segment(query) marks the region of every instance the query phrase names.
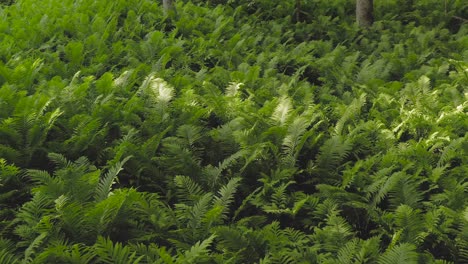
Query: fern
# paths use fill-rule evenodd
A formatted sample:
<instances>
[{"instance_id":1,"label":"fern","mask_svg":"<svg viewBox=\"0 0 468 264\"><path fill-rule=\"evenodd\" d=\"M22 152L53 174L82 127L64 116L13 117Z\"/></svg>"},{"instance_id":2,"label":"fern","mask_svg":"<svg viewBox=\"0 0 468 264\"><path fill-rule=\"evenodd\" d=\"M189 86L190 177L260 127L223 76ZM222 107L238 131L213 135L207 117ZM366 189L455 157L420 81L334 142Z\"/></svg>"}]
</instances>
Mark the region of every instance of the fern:
<instances>
[{"instance_id":1,"label":"fern","mask_svg":"<svg viewBox=\"0 0 468 264\"><path fill-rule=\"evenodd\" d=\"M48 156L51 161L55 164L56 164L58 168L66 168L71 167L73 163L67 159L62 155L58 153L49 153Z\"/></svg>"},{"instance_id":2,"label":"fern","mask_svg":"<svg viewBox=\"0 0 468 264\"><path fill-rule=\"evenodd\" d=\"M338 252L338 257L337 255L338 263L343 264L349 263L355 261L355 255L358 248L359 240L357 239L353 239L345 244Z\"/></svg>"},{"instance_id":3,"label":"fern","mask_svg":"<svg viewBox=\"0 0 468 264\"><path fill-rule=\"evenodd\" d=\"M399 237L399 240L403 243L408 243L417 244L418 242L417 240L420 234L423 230L423 222L419 211L415 210L410 207L406 205L401 205L396 209L395 216L395 220L396 224L399 228L403 229L402 233Z\"/></svg>"},{"instance_id":4,"label":"fern","mask_svg":"<svg viewBox=\"0 0 468 264\"><path fill-rule=\"evenodd\" d=\"M48 196L39 192L40 193L36 193L32 200L24 204L18 212L16 222L21 223L20 225L16 227L15 231L18 235L24 239L32 239L35 233L35 229L41 220L49 211L52 204Z\"/></svg>"},{"instance_id":5,"label":"fern","mask_svg":"<svg viewBox=\"0 0 468 264\"><path fill-rule=\"evenodd\" d=\"M282 148L283 160L287 166L293 167L295 165L298 154L299 154L300 148L303 143L307 138L307 136L311 136L311 134L306 134L307 129L310 123L306 118L297 118L288 126L288 133L283 140L282 144Z\"/></svg>"},{"instance_id":6,"label":"fern","mask_svg":"<svg viewBox=\"0 0 468 264\"><path fill-rule=\"evenodd\" d=\"M178 190L177 194L180 201L185 202L192 202L198 200L203 194L203 189L195 182L189 177L179 175L174 178L175 185L179 188L176 190Z\"/></svg>"},{"instance_id":7,"label":"fern","mask_svg":"<svg viewBox=\"0 0 468 264\"><path fill-rule=\"evenodd\" d=\"M212 200L212 194L210 193L206 193L206 194L202 196L194 206L189 210L188 225L191 229L196 230L202 223L202 221L205 215L208 211L209 210L209 206Z\"/></svg>"},{"instance_id":8,"label":"fern","mask_svg":"<svg viewBox=\"0 0 468 264\"><path fill-rule=\"evenodd\" d=\"M44 241L48 235L47 233L41 233L41 234L37 236L25 250L24 255L24 261L27 263L29 263L33 261L33 256L37 254L38 253L37 251L40 246L44 243Z\"/></svg>"},{"instance_id":9,"label":"fern","mask_svg":"<svg viewBox=\"0 0 468 264\"><path fill-rule=\"evenodd\" d=\"M282 97L279 102L273 113L271 118L275 121L279 123L280 125L284 125L285 124L287 120L292 107L291 99L287 97Z\"/></svg>"},{"instance_id":10,"label":"fern","mask_svg":"<svg viewBox=\"0 0 468 264\"><path fill-rule=\"evenodd\" d=\"M410 179L410 175L406 175L407 177L402 176L402 178L397 182L393 188L393 190L389 192L389 199L392 206L395 206L403 204L407 205L413 208L417 208L422 200L424 196L424 192L418 187L425 182L422 179L419 183L414 180Z\"/></svg>"},{"instance_id":11,"label":"fern","mask_svg":"<svg viewBox=\"0 0 468 264\"><path fill-rule=\"evenodd\" d=\"M388 173L393 169L384 169L380 171L376 176L378 176L372 184L368 186L367 192L372 195L371 201L371 205L374 207L378 205L389 193L400 180L405 177L405 174L401 172L396 172L389 176L384 175Z\"/></svg>"},{"instance_id":12,"label":"fern","mask_svg":"<svg viewBox=\"0 0 468 264\"><path fill-rule=\"evenodd\" d=\"M227 86L225 92L226 96L231 97L232 97L236 96L240 88L240 87L244 85L243 83L238 83L233 82L229 83L229 86Z\"/></svg>"},{"instance_id":13,"label":"fern","mask_svg":"<svg viewBox=\"0 0 468 264\"><path fill-rule=\"evenodd\" d=\"M194 245L181 256L177 259L177 263L195 263L206 254L210 251L209 248L213 242L216 236L215 235L211 235L211 236L204 240L198 242Z\"/></svg>"},{"instance_id":14,"label":"fern","mask_svg":"<svg viewBox=\"0 0 468 264\"><path fill-rule=\"evenodd\" d=\"M463 138L458 138L460 139L452 140L449 145L444 148L437 164L438 167L441 167L445 165L451 160L461 155L461 148L466 140Z\"/></svg>"},{"instance_id":15,"label":"fern","mask_svg":"<svg viewBox=\"0 0 468 264\"><path fill-rule=\"evenodd\" d=\"M104 176L96 188L94 198L97 202L104 200L110 193L112 186L114 183L117 177L118 173L122 170L122 166L131 158L129 157L123 159L123 160L112 167L109 170Z\"/></svg>"},{"instance_id":16,"label":"fern","mask_svg":"<svg viewBox=\"0 0 468 264\"><path fill-rule=\"evenodd\" d=\"M327 180L327 176L333 175L333 172L335 172L343 160L348 155L352 148L351 142L345 141L340 135L335 135L328 139L320 148L320 152L315 161L318 171L321 175L319 176Z\"/></svg>"},{"instance_id":17,"label":"fern","mask_svg":"<svg viewBox=\"0 0 468 264\"><path fill-rule=\"evenodd\" d=\"M183 139L187 147L194 147L194 144L202 138L202 129L199 127L191 125L181 125L177 130L177 136L182 139Z\"/></svg>"},{"instance_id":18,"label":"fern","mask_svg":"<svg viewBox=\"0 0 468 264\"><path fill-rule=\"evenodd\" d=\"M125 246L120 243L115 243L109 239L102 237L98 237L97 242L93 245L94 251L98 258L98 261L102 263L115 264L128 264L126 263L138 264L143 258L143 256L137 257L136 252L132 251L129 246Z\"/></svg>"},{"instance_id":19,"label":"fern","mask_svg":"<svg viewBox=\"0 0 468 264\"><path fill-rule=\"evenodd\" d=\"M239 151L233 154L222 161L216 167L211 165L211 164L208 165L203 168L203 179L207 187L208 186L213 191L219 186L222 179L222 173L230 167L234 165L236 161L242 157L244 157L248 152L245 150L239 150Z\"/></svg>"},{"instance_id":20,"label":"fern","mask_svg":"<svg viewBox=\"0 0 468 264\"><path fill-rule=\"evenodd\" d=\"M335 131L336 135L343 135L343 130L346 123L350 120L351 120L360 114L361 108L365 105L366 101L366 96L367 96L364 92L358 99L354 99L350 105L345 108L345 112L337 122L335 126Z\"/></svg>"},{"instance_id":21,"label":"fern","mask_svg":"<svg viewBox=\"0 0 468 264\"><path fill-rule=\"evenodd\" d=\"M380 237L373 237L364 241L360 239L354 239L346 243L339 251L337 257L337 262L343 264L352 262L355 263L375 263L380 253L379 250L379 244Z\"/></svg>"},{"instance_id":22,"label":"fern","mask_svg":"<svg viewBox=\"0 0 468 264\"><path fill-rule=\"evenodd\" d=\"M411 264L414 263L418 263L418 254L416 251L416 247L411 244L403 243L401 244L389 249L383 253L383 255L379 257L378 262L380 264L384 264L405 263Z\"/></svg>"},{"instance_id":23,"label":"fern","mask_svg":"<svg viewBox=\"0 0 468 264\"><path fill-rule=\"evenodd\" d=\"M20 260L13 254L6 249L1 249L0 252L0 264L13 264L20 263Z\"/></svg>"},{"instance_id":24,"label":"fern","mask_svg":"<svg viewBox=\"0 0 468 264\"><path fill-rule=\"evenodd\" d=\"M117 189L113 195L107 197L103 200L96 204L86 212L87 224L90 228L89 232L95 232L95 234L101 235L109 233L109 230L112 225L118 225L123 222L127 222L127 218L126 214L131 213L131 209L132 201L136 192L132 189Z\"/></svg>"},{"instance_id":25,"label":"fern","mask_svg":"<svg viewBox=\"0 0 468 264\"><path fill-rule=\"evenodd\" d=\"M224 186L219 189L218 194L214 199L213 202L214 206L221 206L223 211L223 215L225 218L227 211L228 213L229 206L233 201L236 190L240 183L241 179L242 178L233 178Z\"/></svg>"}]
</instances>

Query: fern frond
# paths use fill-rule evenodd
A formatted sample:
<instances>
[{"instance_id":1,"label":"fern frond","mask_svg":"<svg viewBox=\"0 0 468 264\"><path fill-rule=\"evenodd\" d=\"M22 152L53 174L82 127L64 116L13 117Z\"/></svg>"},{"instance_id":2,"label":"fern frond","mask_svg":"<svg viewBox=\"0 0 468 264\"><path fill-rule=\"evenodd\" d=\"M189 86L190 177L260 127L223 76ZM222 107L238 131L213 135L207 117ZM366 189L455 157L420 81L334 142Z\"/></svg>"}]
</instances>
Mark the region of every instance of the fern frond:
<instances>
[{"instance_id":1,"label":"fern frond","mask_svg":"<svg viewBox=\"0 0 468 264\"><path fill-rule=\"evenodd\" d=\"M12 253L10 252L6 249L1 249L0 252L0 264L15 264L20 263L20 262L19 258Z\"/></svg>"},{"instance_id":2,"label":"fern frond","mask_svg":"<svg viewBox=\"0 0 468 264\"><path fill-rule=\"evenodd\" d=\"M380 264L394 264L398 263L413 264L417 264L418 262L418 252L417 254L415 245L406 243L403 243L389 249L385 252L384 252L382 256L379 257L378 262Z\"/></svg>"},{"instance_id":3,"label":"fern frond","mask_svg":"<svg viewBox=\"0 0 468 264\"><path fill-rule=\"evenodd\" d=\"M66 157L61 154L57 153L50 153L49 152L48 157L58 168L66 168L70 167L73 163L66 158Z\"/></svg>"},{"instance_id":4,"label":"fern frond","mask_svg":"<svg viewBox=\"0 0 468 264\"><path fill-rule=\"evenodd\" d=\"M27 248L25 251L24 259L27 263L33 261L33 257L37 252L36 251L41 245L48 235L46 232L42 233L35 238Z\"/></svg>"},{"instance_id":5,"label":"fern frond","mask_svg":"<svg viewBox=\"0 0 468 264\"><path fill-rule=\"evenodd\" d=\"M227 211L229 206L232 202L234 198L234 195L239 184L241 180L241 178L232 178L229 182L218 191L218 196L215 197L213 203L216 206L221 206L224 214L224 216Z\"/></svg>"},{"instance_id":6,"label":"fern frond","mask_svg":"<svg viewBox=\"0 0 468 264\"><path fill-rule=\"evenodd\" d=\"M396 206L401 204L405 204L413 208L417 208L420 204L424 197L424 192L419 189L419 185L417 181L412 179L407 174L407 177L402 176L398 182L393 187L392 191L389 192L389 198L391 205Z\"/></svg>"},{"instance_id":7,"label":"fern frond","mask_svg":"<svg viewBox=\"0 0 468 264\"><path fill-rule=\"evenodd\" d=\"M310 121L305 118L300 117L295 119L288 127L288 131L286 136L283 140L282 145L282 150L283 160L290 166L294 166L296 161L297 156L300 150L299 146L300 146L302 139L306 132L309 125L310 125Z\"/></svg>"},{"instance_id":8,"label":"fern frond","mask_svg":"<svg viewBox=\"0 0 468 264\"><path fill-rule=\"evenodd\" d=\"M342 264L346 264L354 262L353 260L355 260L355 255L358 248L358 244L359 240L357 239L352 239L352 240L346 243L338 252L338 257L337 255L338 263Z\"/></svg>"},{"instance_id":9,"label":"fern frond","mask_svg":"<svg viewBox=\"0 0 468 264\"><path fill-rule=\"evenodd\" d=\"M346 141L339 135L334 135L326 141L320 148L319 154L316 159L317 166L321 173L325 174L329 174L334 171L338 168L342 160L347 157L352 148L352 144L350 142Z\"/></svg>"},{"instance_id":10,"label":"fern frond","mask_svg":"<svg viewBox=\"0 0 468 264\"><path fill-rule=\"evenodd\" d=\"M198 242L189 249L191 250L186 251L183 256L182 256L177 259L177 263L196 263L199 258L206 254L210 252L209 248L213 242L214 238L215 239L216 235L212 235L203 241Z\"/></svg>"},{"instance_id":11,"label":"fern frond","mask_svg":"<svg viewBox=\"0 0 468 264\"><path fill-rule=\"evenodd\" d=\"M155 77L155 73L152 73L145 79L143 83L140 91L144 91L146 94L146 96L148 96L157 102L163 103L167 103L173 98L174 94L174 89L164 80L160 78Z\"/></svg>"},{"instance_id":12,"label":"fern frond","mask_svg":"<svg viewBox=\"0 0 468 264\"><path fill-rule=\"evenodd\" d=\"M441 167L445 165L452 159L461 155L460 151L463 144L467 144L465 143L466 138L457 138L459 139L452 140L449 145L444 148L437 164L438 167Z\"/></svg>"},{"instance_id":13,"label":"fern frond","mask_svg":"<svg viewBox=\"0 0 468 264\"><path fill-rule=\"evenodd\" d=\"M52 177L49 173L45 171L35 170L28 170L28 175L32 180L34 182L38 184L43 185L49 186L58 191L62 190L61 189L59 184L57 180Z\"/></svg>"},{"instance_id":14,"label":"fern frond","mask_svg":"<svg viewBox=\"0 0 468 264\"><path fill-rule=\"evenodd\" d=\"M389 193L400 180L405 176L405 172L396 172L389 176L383 176L384 173L388 173L391 169L389 170L385 170L381 172L382 177L376 180L371 184L367 190L369 194L373 193L371 200L371 205L374 207L378 205Z\"/></svg>"},{"instance_id":15,"label":"fern frond","mask_svg":"<svg viewBox=\"0 0 468 264\"><path fill-rule=\"evenodd\" d=\"M95 260L95 254L91 248L83 245L79 244L68 245L67 241L59 241L54 241L47 246L42 253L41 253L34 259L34 263L68 263L72 264L91 263L94 258Z\"/></svg>"},{"instance_id":16,"label":"fern frond","mask_svg":"<svg viewBox=\"0 0 468 264\"><path fill-rule=\"evenodd\" d=\"M285 96L280 99L279 103L275 109L273 113L271 118L275 121L279 123L280 125L284 125L287 120L287 119L292 108L292 104L291 99Z\"/></svg>"},{"instance_id":17,"label":"fern frond","mask_svg":"<svg viewBox=\"0 0 468 264\"><path fill-rule=\"evenodd\" d=\"M177 130L177 136L185 140L185 142L188 146L193 147L194 143L201 139L203 137L202 132L202 128L198 126L190 125L181 125Z\"/></svg>"},{"instance_id":18,"label":"fern frond","mask_svg":"<svg viewBox=\"0 0 468 264\"><path fill-rule=\"evenodd\" d=\"M138 264L144 256L136 257L136 252L132 251L129 246L124 246L118 242L114 244L114 242L108 238L104 238L99 236L94 246L93 247L96 254L98 258L100 263L115 264Z\"/></svg>"},{"instance_id":19,"label":"fern frond","mask_svg":"<svg viewBox=\"0 0 468 264\"><path fill-rule=\"evenodd\" d=\"M150 243L149 245L141 243L137 243L139 244L131 244L129 245L132 249L136 251L138 256L144 256L141 260L142 263L165 264L174 264L174 258L170 253L172 252L168 252L165 247L160 247L154 243Z\"/></svg>"},{"instance_id":20,"label":"fern frond","mask_svg":"<svg viewBox=\"0 0 468 264\"><path fill-rule=\"evenodd\" d=\"M338 121L335 126L335 133L338 135L342 135L344 126L348 121L353 119L355 117L360 113L362 107L365 105L366 101L366 94L364 93L358 98L353 100L349 106L346 109L344 113Z\"/></svg>"},{"instance_id":21,"label":"fern frond","mask_svg":"<svg viewBox=\"0 0 468 264\"><path fill-rule=\"evenodd\" d=\"M101 180L96 188L94 197L97 202L99 202L107 198L111 190L113 184L114 184L118 174L122 169L122 166L131 158L130 156L125 158L120 162L119 162L109 169L108 171Z\"/></svg>"},{"instance_id":22,"label":"fern frond","mask_svg":"<svg viewBox=\"0 0 468 264\"><path fill-rule=\"evenodd\" d=\"M239 150L239 151L226 158L215 167L210 164L203 169L204 177L206 184L210 187L213 192L215 188L219 186L219 182L223 171L227 169L231 166L240 158L246 155L249 152L246 150Z\"/></svg>"},{"instance_id":23,"label":"fern frond","mask_svg":"<svg viewBox=\"0 0 468 264\"><path fill-rule=\"evenodd\" d=\"M423 220L418 210L415 210L407 205L402 204L398 207L395 213L395 221L398 227L404 230L400 237L400 241L405 242L412 243L412 244L416 243L420 232L422 232L424 227L423 224Z\"/></svg>"},{"instance_id":24,"label":"fern frond","mask_svg":"<svg viewBox=\"0 0 468 264\"><path fill-rule=\"evenodd\" d=\"M198 198L202 196L204 192L200 185L187 176L183 176L179 175L174 177L174 181L177 187L178 187L178 191L177 194L180 201L185 202L192 202L198 200Z\"/></svg>"},{"instance_id":25,"label":"fern frond","mask_svg":"<svg viewBox=\"0 0 468 264\"><path fill-rule=\"evenodd\" d=\"M355 238L348 242L338 251L337 258L337 263L343 264L354 263L375 263L379 255L381 254L379 250L380 244L380 237L378 236L363 241L362 239Z\"/></svg>"},{"instance_id":26,"label":"fern frond","mask_svg":"<svg viewBox=\"0 0 468 264\"><path fill-rule=\"evenodd\" d=\"M226 91L225 92L226 96L231 97L232 97L236 96L240 87L244 85L243 83L230 82L229 84L230 85L226 87Z\"/></svg>"},{"instance_id":27,"label":"fern frond","mask_svg":"<svg viewBox=\"0 0 468 264\"><path fill-rule=\"evenodd\" d=\"M20 222L24 222L28 228L32 228L37 225L41 219L44 213L48 211L52 203L49 197L44 194L37 192L32 199L32 200L24 204L19 211L17 215L17 220Z\"/></svg>"},{"instance_id":28,"label":"fern frond","mask_svg":"<svg viewBox=\"0 0 468 264\"><path fill-rule=\"evenodd\" d=\"M213 195L210 193L206 193L206 194L202 196L196 204L191 208L190 209L190 213L189 222L188 224L190 228L195 229L199 227L201 225L202 221L209 209L210 204L212 200Z\"/></svg>"}]
</instances>

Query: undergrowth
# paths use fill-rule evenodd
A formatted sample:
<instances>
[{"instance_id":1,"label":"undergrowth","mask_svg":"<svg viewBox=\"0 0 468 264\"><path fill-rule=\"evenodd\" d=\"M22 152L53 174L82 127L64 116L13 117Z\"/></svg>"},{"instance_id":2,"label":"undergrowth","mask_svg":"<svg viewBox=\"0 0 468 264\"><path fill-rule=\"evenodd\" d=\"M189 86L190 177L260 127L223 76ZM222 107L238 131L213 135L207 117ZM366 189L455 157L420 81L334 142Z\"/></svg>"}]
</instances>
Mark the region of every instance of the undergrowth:
<instances>
[{"instance_id":1,"label":"undergrowth","mask_svg":"<svg viewBox=\"0 0 468 264\"><path fill-rule=\"evenodd\" d=\"M0 263L392 263L468 263L468 174L468 28L465 22L467 7L463 1L381 1L375 7L377 22L368 30L359 29L353 22L354 7L351 1L303 1L299 16L295 1L177 1L178 18L164 16L159 1L21 0L0 3Z\"/></svg>"}]
</instances>

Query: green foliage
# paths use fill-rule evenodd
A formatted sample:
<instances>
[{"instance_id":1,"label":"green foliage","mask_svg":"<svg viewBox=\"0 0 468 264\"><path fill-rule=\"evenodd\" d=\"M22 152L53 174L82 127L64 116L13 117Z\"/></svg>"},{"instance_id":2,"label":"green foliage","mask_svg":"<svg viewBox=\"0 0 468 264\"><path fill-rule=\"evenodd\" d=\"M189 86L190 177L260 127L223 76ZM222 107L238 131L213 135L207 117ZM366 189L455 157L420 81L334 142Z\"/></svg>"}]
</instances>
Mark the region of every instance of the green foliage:
<instances>
[{"instance_id":1,"label":"green foliage","mask_svg":"<svg viewBox=\"0 0 468 264\"><path fill-rule=\"evenodd\" d=\"M466 5L463 1L375 1L375 24L364 32L354 24L354 4L348 0L332 1L307 0L295 1L245 0L175 1L178 17L165 17L159 1L21 0L0 3L0 224L0 263L468 263L467 136L468 69Z\"/></svg>"}]
</instances>

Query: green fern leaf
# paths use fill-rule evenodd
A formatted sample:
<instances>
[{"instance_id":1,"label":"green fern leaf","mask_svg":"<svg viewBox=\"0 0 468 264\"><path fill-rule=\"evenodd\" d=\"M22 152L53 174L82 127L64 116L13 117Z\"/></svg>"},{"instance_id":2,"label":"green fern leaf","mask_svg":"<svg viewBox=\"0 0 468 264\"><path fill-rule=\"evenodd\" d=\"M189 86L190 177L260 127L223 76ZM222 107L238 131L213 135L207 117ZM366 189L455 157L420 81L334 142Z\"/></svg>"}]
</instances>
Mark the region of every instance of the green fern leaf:
<instances>
[{"instance_id":1,"label":"green fern leaf","mask_svg":"<svg viewBox=\"0 0 468 264\"><path fill-rule=\"evenodd\" d=\"M174 181L177 187L178 187L177 194L178 197L181 202L192 202L197 200L202 196L204 192L200 185L187 176L183 176L179 175L174 178Z\"/></svg>"},{"instance_id":2,"label":"green fern leaf","mask_svg":"<svg viewBox=\"0 0 468 264\"><path fill-rule=\"evenodd\" d=\"M115 264L138 264L142 260L143 256L136 258L136 252L133 252L129 246L124 246L118 242L114 244L112 240L104 238L99 236L94 246L95 252L98 257L100 263Z\"/></svg>"},{"instance_id":3,"label":"green fern leaf","mask_svg":"<svg viewBox=\"0 0 468 264\"><path fill-rule=\"evenodd\" d=\"M25 251L24 261L25 260L27 262L32 262L33 260L33 256L37 253L36 251L41 245L44 241L48 235L46 232L42 233L35 238Z\"/></svg>"},{"instance_id":4,"label":"green fern leaf","mask_svg":"<svg viewBox=\"0 0 468 264\"><path fill-rule=\"evenodd\" d=\"M202 256L210 252L209 248L213 242L214 238L215 239L216 235L213 234L208 238L202 241L197 242L196 244L192 246L189 250L184 253L183 258L182 256L178 258L177 263L196 263L198 259Z\"/></svg>"},{"instance_id":5,"label":"green fern leaf","mask_svg":"<svg viewBox=\"0 0 468 264\"><path fill-rule=\"evenodd\" d=\"M187 146L192 147L194 146L195 142L199 141L203 136L202 132L202 128L197 126L191 125L181 125L177 130L177 136L185 140L187 145Z\"/></svg>"},{"instance_id":6,"label":"green fern leaf","mask_svg":"<svg viewBox=\"0 0 468 264\"><path fill-rule=\"evenodd\" d=\"M343 159L346 158L352 148L352 144L348 141L345 141L342 137L338 135L334 135L326 141L320 148L319 154L316 159L316 165L322 177L329 175L333 172L336 171L340 164Z\"/></svg>"},{"instance_id":7,"label":"green fern leaf","mask_svg":"<svg viewBox=\"0 0 468 264\"><path fill-rule=\"evenodd\" d=\"M97 202L103 201L103 200L107 198L116 179L118 174L122 169L122 167L126 161L127 161L131 158L130 156L125 158L120 162L119 162L109 169L107 173L104 176L96 188L94 197Z\"/></svg>"},{"instance_id":8,"label":"green fern leaf","mask_svg":"<svg viewBox=\"0 0 468 264\"><path fill-rule=\"evenodd\" d=\"M347 107L345 112L341 117L336 124L335 129L335 133L338 135L342 135L345 124L350 120L351 120L356 117L360 113L361 109L365 104L366 102L366 95L364 92L358 99L354 99L351 104Z\"/></svg>"},{"instance_id":9,"label":"green fern leaf","mask_svg":"<svg viewBox=\"0 0 468 264\"><path fill-rule=\"evenodd\" d=\"M206 193L206 194L202 196L199 200L190 210L189 227L193 229L200 227L202 220L205 216L209 209L209 206L212 200L213 195L210 193Z\"/></svg>"},{"instance_id":10,"label":"green fern leaf","mask_svg":"<svg viewBox=\"0 0 468 264\"><path fill-rule=\"evenodd\" d=\"M56 164L58 168L67 168L71 166L72 166L73 163L67 159L61 154L55 153L50 153L49 152L48 157L54 164Z\"/></svg>"},{"instance_id":11,"label":"green fern leaf","mask_svg":"<svg viewBox=\"0 0 468 264\"><path fill-rule=\"evenodd\" d=\"M239 184L241 180L241 178L232 178L228 183L219 190L218 194L219 195L214 198L214 206L221 206L224 214L222 215L225 215L227 211L229 206L232 202L234 198L234 195Z\"/></svg>"},{"instance_id":12,"label":"green fern leaf","mask_svg":"<svg viewBox=\"0 0 468 264\"><path fill-rule=\"evenodd\" d=\"M0 264L13 264L20 263L20 261L15 255L11 253L6 249L1 249L0 252Z\"/></svg>"},{"instance_id":13,"label":"green fern leaf","mask_svg":"<svg viewBox=\"0 0 468 264\"><path fill-rule=\"evenodd\" d=\"M353 263L358 246L359 239L353 239L345 244L338 252L338 263L343 264Z\"/></svg>"},{"instance_id":14,"label":"green fern leaf","mask_svg":"<svg viewBox=\"0 0 468 264\"><path fill-rule=\"evenodd\" d=\"M418 252L417 254L415 245L406 243L402 243L392 248L387 250L384 254L379 257L378 262L380 264L395 264L399 263L412 264L417 264L418 262Z\"/></svg>"},{"instance_id":15,"label":"green fern leaf","mask_svg":"<svg viewBox=\"0 0 468 264\"><path fill-rule=\"evenodd\" d=\"M283 161L288 165L292 167L295 165L296 159L298 154L300 150L300 145L306 132L309 125L310 125L310 121L305 118L300 117L295 119L288 127L288 132L282 143L282 147ZM309 136L312 134L308 134Z\"/></svg>"},{"instance_id":16,"label":"green fern leaf","mask_svg":"<svg viewBox=\"0 0 468 264\"><path fill-rule=\"evenodd\" d=\"M203 169L204 176L206 183L211 189L213 192L215 187L219 186L219 182L222 175L222 172L231 166L240 158L244 156L249 152L245 150L241 150L237 152L228 157L221 162L219 164L216 168L210 164Z\"/></svg>"}]
</instances>

